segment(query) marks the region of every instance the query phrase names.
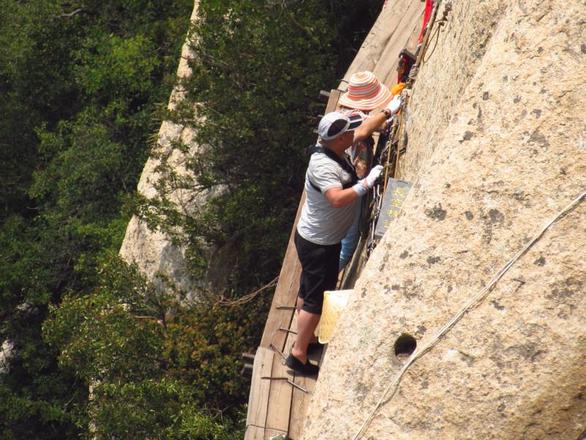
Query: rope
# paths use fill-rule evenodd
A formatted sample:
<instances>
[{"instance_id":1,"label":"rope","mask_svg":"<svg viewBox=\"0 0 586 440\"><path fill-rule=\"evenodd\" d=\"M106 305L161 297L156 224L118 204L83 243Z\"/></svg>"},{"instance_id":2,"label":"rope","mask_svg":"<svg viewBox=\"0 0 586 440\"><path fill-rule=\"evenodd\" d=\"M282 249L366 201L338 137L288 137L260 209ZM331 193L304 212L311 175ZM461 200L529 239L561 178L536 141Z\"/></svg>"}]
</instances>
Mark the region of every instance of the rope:
<instances>
[{"instance_id":1,"label":"rope","mask_svg":"<svg viewBox=\"0 0 586 440\"><path fill-rule=\"evenodd\" d=\"M435 30L433 35L431 35L427 43L428 47L430 41L437 35L434 45L431 52L425 60L425 56L427 53L427 47L425 52L422 56L421 62L424 64L429 60L435 51L439 40L439 33L441 29L447 21L447 17L449 13L450 13L452 9L452 4L450 0L445 3L445 4L442 18L437 22L437 27Z\"/></svg>"},{"instance_id":2,"label":"rope","mask_svg":"<svg viewBox=\"0 0 586 440\"><path fill-rule=\"evenodd\" d=\"M235 300L230 300L222 296L216 303L223 306L238 306L243 305L253 300L262 292L277 285L279 277L278 276L267 284L258 289L239 298Z\"/></svg>"},{"instance_id":3,"label":"rope","mask_svg":"<svg viewBox=\"0 0 586 440\"><path fill-rule=\"evenodd\" d=\"M417 58L415 64L412 66L407 85L409 88L413 85L421 64L423 62L430 38L430 34L434 26L439 8L442 0L438 0L434 2L434 3L431 15L425 30L424 37L423 41L416 52Z\"/></svg>"},{"instance_id":4,"label":"rope","mask_svg":"<svg viewBox=\"0 0 586 440\"><path fill-rule=\"evenodd\" d=\"M425 52L422 59L422 64L424 64L429 61L429 60L435 51L436 48L439 41L439 32L441 28L443 23L441 21L438 26L435 30L433 34L430 38L430 40L434 40L433 39L437 34L437 39L436 37L435 42L430 54L427 57L427 59L425 59L425 55L427 55L427 49Z\"/></svg>"},{"instance_id":5,"label":"rope","mask_svg":"<svg viewBox=\"0 0 586 440\"><path fill-rule=\"evenodd\" d=\"M586 189L571 202L544 226L533 238L533 239L511 258L511 260L502 267L491 280L487 286L471 298L422 348L417 348L404 365L394 379L384 391L381 397L376 405L353 438L353 440L359 439L361 435L370 423L378 410L382 405L390 401L394 396L406 371L420 358L429 351L461 320L464 315L483 301L494 288L497 283L512 266L543 236L547 229L575 208L586 196ZM390 391L390 395L387 399L387 397Z\"/></svg>"}]
</instances>

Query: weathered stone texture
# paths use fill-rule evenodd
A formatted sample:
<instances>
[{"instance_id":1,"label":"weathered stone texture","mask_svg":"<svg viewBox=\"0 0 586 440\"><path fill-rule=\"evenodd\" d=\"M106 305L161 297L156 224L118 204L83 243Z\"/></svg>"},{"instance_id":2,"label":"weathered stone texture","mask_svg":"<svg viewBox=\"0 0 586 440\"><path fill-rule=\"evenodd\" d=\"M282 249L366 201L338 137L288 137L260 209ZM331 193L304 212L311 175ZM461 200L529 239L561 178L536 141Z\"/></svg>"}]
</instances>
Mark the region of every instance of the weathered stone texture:
<instances>
[{"instance_id":1,"label":"weathered stone texture","mask_svg":"<svg viewBox=\"0 0 586 440\"><path fill-rule=\"evenodd\" d=\"M409 135L408 154L401 163L401 172L406 179L413 179L417 176L420 166L428 159L443 136L443 132L454 115L454 110L461 98L463 92L469 84L485 53L487 46L495 27L506 10L507 0L492 0L480 2L453 2L451 11L446 11L446 2L441 2L437 17L437 24L430 35L429 45L420 70L420 77L425 77L426 81L418 81L417 87L409 106L407 122ZM442 20L445 14L447 21Z\"/></svg>"},{"instance_id":2,"label":"weathered stone texture","mask_svg":"<svg viewBox=\"0 0 586 440\"><path fill-rule=\"evenodd\" d=\"M583 32L586 16L584 1L532 0L504 2L457 2L428 65L422 68L413 92L404 175L415 182L398 220L391 226L370 259L355 289L355 295L330 344L306 421L303 439L352 439L405 361L394 356L393 344L403 332L415 336L420 347L432 340L437 331L513 257L548 221L586 188L586 76ZM510 269L483 302L468 312L439 343L406 371L395 397L383 404L361 439L576 439L586 432L586 264L586 200L558 222Z\"/></svg>"},{"instance_id":3,"label":"weathered stone texture","mask_svg":"<svg viewBox=\"0 0 586 440\"><path fill-rule=\"evenodd\" d=\"M185 249L175 244L167 234L159 231L151 230L145 222L134 216L129 223L120 251L121 257L128 262L136 264L139 269L148 279L157 283L159 274L171 281L178 287L190 292L195 285L195 281L190 278L186 268ZM156 151L158 155L167 156L168 164L178 176L188 173L184 164L188 156L178 150L172 148L172 143L178 140L191 148L189 154L194 154L201 148L193 141L194 133L191 128L178 125L168 121L164 121L159 130ZM151 156L145 165L138 186L139 193L149 199L156 198L160 194L157 185L162 177L158 170L160 159ZM175 190L168 196L183 213L192 213L208 197L207 193L197 193L193 191ZM182 48L182 53L177 73L178 78L188 77L191 73L188 64L188 60L192 55L187 41ZM173 91L168 105L168 109L174 109L182 99L184 93L178 85ZM199 7L199 0L195 0L191 17L192 21L196 20Z\"/></svg>"},{"instance_id":4,"label":"weathered stone texture","mask_svg":"<svg viewBox=\"0 0 586 440\"><path fill-rule=\"evenodd\" d=\"M14 348L14 344L9 340L5 340L0 346L0 374L6 374L9 370L9 363L13 353Z\"/></svg>"}]
</instances>

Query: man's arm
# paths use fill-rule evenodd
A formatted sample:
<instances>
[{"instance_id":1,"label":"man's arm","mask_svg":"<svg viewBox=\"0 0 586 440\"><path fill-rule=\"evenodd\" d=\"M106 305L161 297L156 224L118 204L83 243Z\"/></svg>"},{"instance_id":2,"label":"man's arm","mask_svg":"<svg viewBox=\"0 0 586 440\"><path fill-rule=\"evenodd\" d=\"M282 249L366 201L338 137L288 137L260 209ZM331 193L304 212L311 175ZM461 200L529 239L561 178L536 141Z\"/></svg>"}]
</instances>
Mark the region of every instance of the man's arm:
<instances>
[{"instance_id":1,"label":"man's arm","mask_svg":"<svg viewBox=\"0 0 586 440\"><path fill-rule=\"evenodd\" d=\"M360 180L350 188L345 189L339 188L332 188L326 191L325 196L328 201L333 207L338 208L343 207L351 203L360 197L364 196L374 185L384 169L382 165L377 165L369 172L368 176Z\"/></svg>"},{"instance_id":2,"label":"man's arm","mask_svg":"<svg viewBox=\"0 0 586 440\"><path fill-rule=\"evenodd\" d=\"M390 117L390 112L387 112L385 108L385 111L378 112L371 115L355 130L354 135L354 143L360 142L365 140L370 137L375 130L382 126L382 125L387 118Z\"/></svg>"},{"instance_id":3,"label":"man's arm","mask_svg":"<svg viewBox=\"0 0 586 440\"><path fill-rule=\"evenodd\" d=\"M352 188L348 188L344 189L340 188L332 188L326 191L325 196L329 203L335 208L340 208L348 205L355 201L355 200L361 196Z\"/></svg>"}]
</instances>

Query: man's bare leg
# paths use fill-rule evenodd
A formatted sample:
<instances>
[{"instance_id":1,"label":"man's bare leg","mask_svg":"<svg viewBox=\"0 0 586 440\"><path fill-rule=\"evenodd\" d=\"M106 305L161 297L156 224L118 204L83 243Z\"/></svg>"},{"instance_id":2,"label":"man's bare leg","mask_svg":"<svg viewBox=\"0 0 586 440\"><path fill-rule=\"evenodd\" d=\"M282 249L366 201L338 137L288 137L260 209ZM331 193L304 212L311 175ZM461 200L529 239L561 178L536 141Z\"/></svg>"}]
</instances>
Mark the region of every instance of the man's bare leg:
<instances>
[{"instance_id":1,"label":"man's bare leg","mask_svg":"<svg viewBox=\"0 0 586 440\"><path fill-rule=\"evenodd\" d=\"M304 304L304 300L302 298L298 297L297 296L296 306L296 310L299 317L299 313L302 309ZM313 334L309 342L311 344L313 343L317 343L318 341L317 337L314 335Z\"/></svg>"},{"instance_id":2,"label":"man's bare leg","mask_svg":"<svg viewBox=\"0 0 586 440\"><path fill-rule=\"evenodd\" d=\"M321 315L310 313L304 310L299 310L297 320L297 335L295 343L290 353L296 358L303 363L307 363L307 350L309 343L313 340L314 332L319 322Z\"/></svg>"},{"instance_id":3,"label":"man's bare leg","mask_svg":"<svg viewBox=\"0 0 586 440\"><path fill-rule=\"evenodd\" d=\"M304 302L304 300L302 298L298 296L297 299L296 304L296 308L297 312L300 312L302 309Z\"/></svg>"}]
</instances>

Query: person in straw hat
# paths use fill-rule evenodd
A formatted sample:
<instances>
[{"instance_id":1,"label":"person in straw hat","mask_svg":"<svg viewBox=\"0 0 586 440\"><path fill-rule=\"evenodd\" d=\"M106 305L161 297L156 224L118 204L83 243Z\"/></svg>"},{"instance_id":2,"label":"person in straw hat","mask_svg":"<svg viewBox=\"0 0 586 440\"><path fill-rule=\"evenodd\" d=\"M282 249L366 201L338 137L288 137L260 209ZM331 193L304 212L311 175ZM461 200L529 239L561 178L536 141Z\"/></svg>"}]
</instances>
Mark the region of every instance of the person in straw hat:
<instances>
[{"instance_id":1,"label":"person in straw hat","mask_svg":"<svg viewBox=\"0 0 586 440\"><path fill-rule=\"evenodd\" d=\"M386 107L392 99L391 91L383 84L377 78L371 71L361 71L353 74L350 79L347 90L339 99L339 105L346 108L359 110L365 112L369 112L375 109Z\"/></svg>"},{"instance_id":2,"label":"person in straw hat","mask_svg":"<svg viewBox=\"0 0 586 440\"><path fill-rule=\"evenodd\" d=\"M338 265L342 240L353 221L359 200L373 187L382 170L382 165L375 166L363 179L358 179L353 166L347 159L345 152L354 144L366 139L392 115L392 111L386 107L383 111L372 115L365 121L360 115L347 115L337 111L326 114L319 122L318 133L320 138L319 145L311 156L306 174L305 185L306 197L296 230L294 242L302 268L298 298L297 337L285 364L298 373L309 375L316 375L320 367L309 362L307 358L307 350L321 315L325 290L335 290L338 274Z\"/></svg>"},{"instance_id":3,"label":"person in straw hat","mask_svg":"<svg viewBox=\"0 0 586 440\"><path fill-rule=\"evenodd\" d=\"M366 119L370 112L376 109L387 107L394 97L389 89L370 71L361 71L353 74L350 78L347 91L340 98L338 104L342 107L341 111L350 114L360 113ZM356 169L358 177L364 177L370 168L374 140L370 136L363 141L354 144L351 153L352 161ZM346 236L342 239L339 266L340 271L348 264L356 248L359 237L359 223L361 215L361 210L356 208L355 218Z\"/></svg>"}]
</instances>

